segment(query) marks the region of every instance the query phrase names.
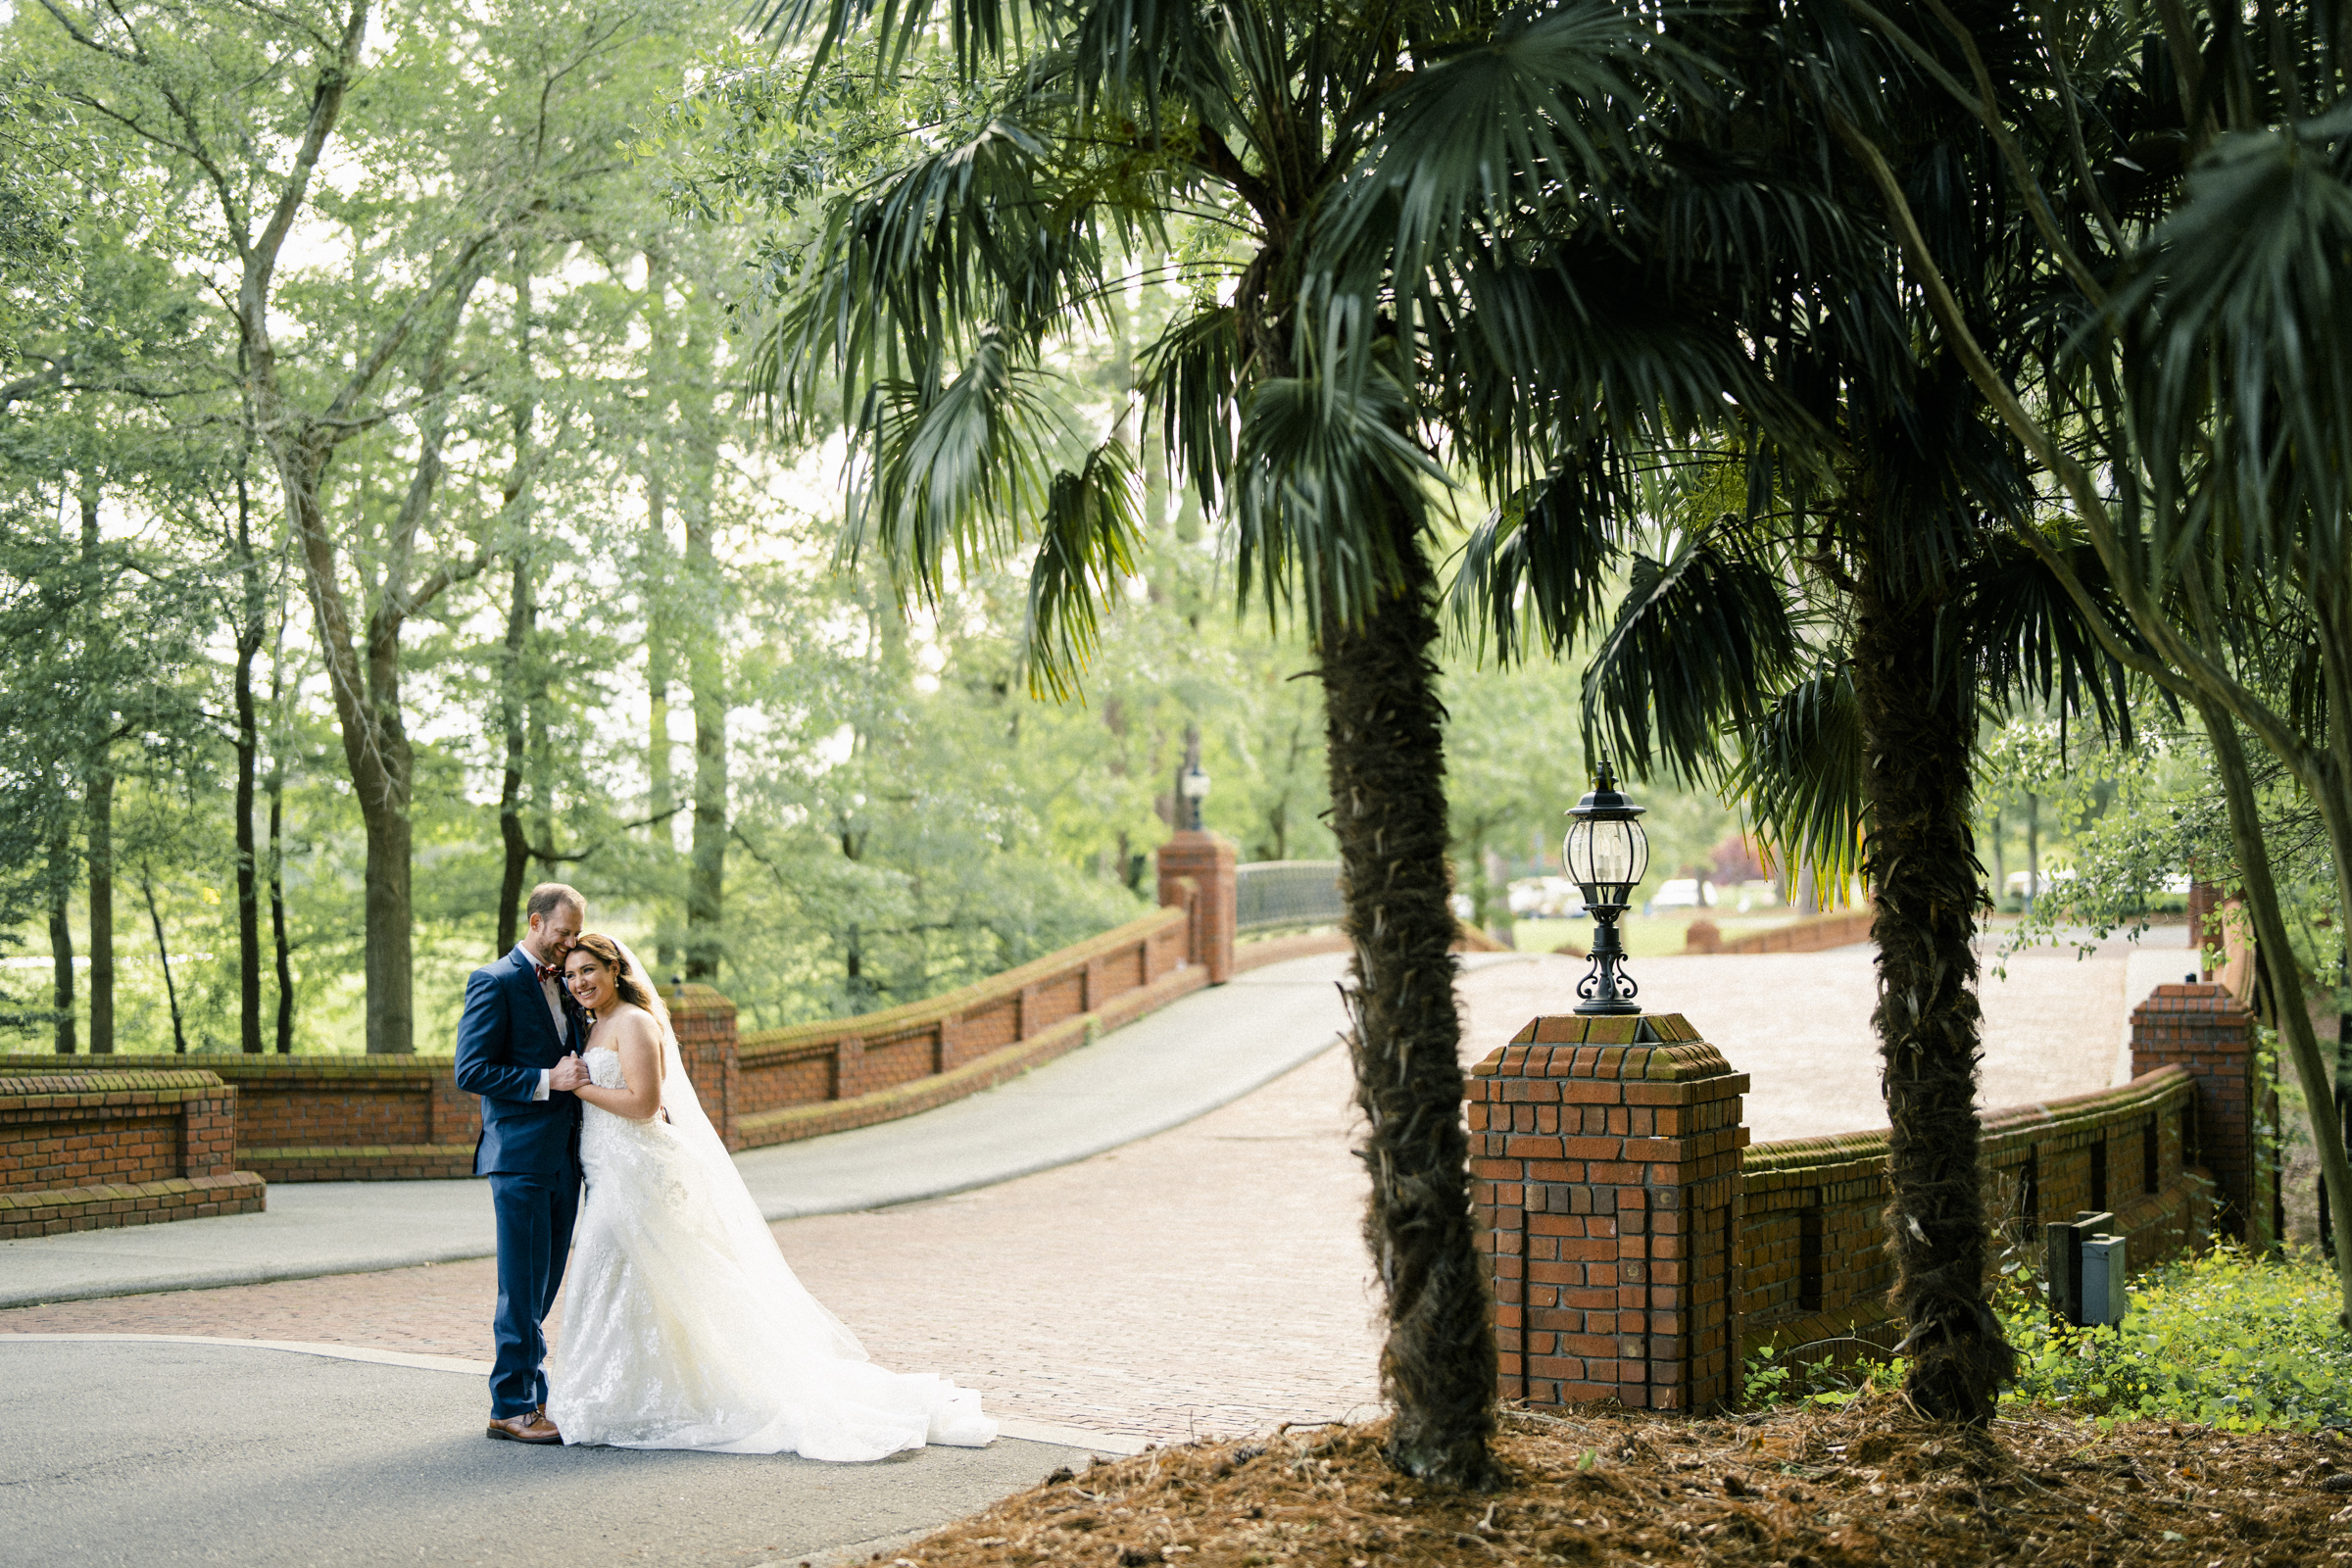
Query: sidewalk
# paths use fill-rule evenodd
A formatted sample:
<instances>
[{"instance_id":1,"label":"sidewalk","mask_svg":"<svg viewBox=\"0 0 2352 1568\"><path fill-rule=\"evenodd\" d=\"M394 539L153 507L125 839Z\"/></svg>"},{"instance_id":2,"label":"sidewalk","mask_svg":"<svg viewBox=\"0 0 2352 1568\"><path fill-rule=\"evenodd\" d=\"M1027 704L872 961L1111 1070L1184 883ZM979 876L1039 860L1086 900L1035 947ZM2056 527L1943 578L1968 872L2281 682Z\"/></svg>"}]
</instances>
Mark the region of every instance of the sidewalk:
<instances>
[{"instance_id":1,"label":"sidewalk","mask_svg":"<svg viewBox=\"0 0 2352 1568\"><path fill-rule=\"evenodd\" d=\"M956 1194L1077 1161L1193 1120L1268 1083L1335 1044L1344 1021L1336 987L1347 963L1344 956L1319 956L1269 966L1183 1000L1005 1085L913 1117L743 1154L737 1163L768 1219L779 1220L868 1209ZM488 1256L496 1237L486 1185L477 1181L277 1184L269 1191L269 1212L0 1243L0 1307L391 1269ZM1511 954L1466 959L1467 967L1521 960Z\"/></svg>"}]
</instances>

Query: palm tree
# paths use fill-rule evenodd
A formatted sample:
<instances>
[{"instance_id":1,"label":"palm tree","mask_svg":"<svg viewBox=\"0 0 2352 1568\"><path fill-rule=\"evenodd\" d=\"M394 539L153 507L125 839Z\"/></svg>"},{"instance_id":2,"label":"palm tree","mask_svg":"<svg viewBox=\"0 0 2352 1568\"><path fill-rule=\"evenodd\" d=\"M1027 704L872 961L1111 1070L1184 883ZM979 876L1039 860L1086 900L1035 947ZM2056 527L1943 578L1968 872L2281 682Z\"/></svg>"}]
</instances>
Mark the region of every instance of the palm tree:
<instances>
[{"instance_id":1,"label":"palm tree","mask_svg":"<svg viewBox=\"0 0 2352 1568\"><path fill-rule=\"evenodd\" d=\"M2065 335L2032 211L2004 194L2002 155L1954 103L1921 87L1918 64L1840 4L1688 18L1676 41L1740 71L1663 99L1654 111L1669 152L1599 209L1502 212L1465 192L1451 229L1388 248L1388 294L1455 402L1446 422L1546 460L1474 535L1456 605L1511 657L1604 626L1598 584L1630 556L1630 582L1586 678L1592 736L1631 762L1716 780L1743 797L1768 838L1836 887L1858 865L1870 885L1880 971L1879 1033L1890 1125L1888 1232L1913 1402L1931 1416L1986 1421L2014 1358L1984 1297L1989 1232L1978 1162L1975 918L1984 901L1974 848L1971 760L1980 701L2026 693L2122 723L2122 669L2098 640L2120 623L2094 558L2039 515L2032 458L1998 421L1912 283L1847 137L1872 137L1927 213L1926 231L1971 327L2014 357ZM1630 340L1647 325L1623 308L1633 278L1718 335L1711 357L1677 344L1617 344L1614 383L1539 322L1609 320ZM2034 76L2031 32L2008 27L1986 69L1999 81ZM1640 554L1642 516L1665 514L1681 524L1655 556ZM1409 192L1423 172L1398 148L1394 185ZM1534 340L1504 339L1495 322L1525 316ZM1553 301L1544 313L1496 310L1522 296ZM2044 555L2075 569L2080 603ZM2041 553L2020 542L2020 529L2050 534Z\"/></svg>"},{"instance_id":2,"label":"palm tree","mask_svg":"<svg viewBox=\"0 0 2352 1568\"><path fill-rule=\"evenodd\" d=\"M2037 175L2018 159L2008 172L2017 189L2046 204L2037 183L2084 220L2040 226L2044 270L2067 285L2053 309L2078 317L2078 330L2024 357L2008 355L1959 309L1944 258L1925 241L1918 198L1870 144L1856 146L1923 297L1985 403L2054 480L2098 569L2112 584L2138 646L2110 630L2105 647L2142 678L2197 710L2212 746L2277 1022L2314 1107L2328 1103L2333 1073L2318 1048L2258 820L2247 738L2270 752L2324 821L2334 863L2338 910L2352 908L2352 324L2338 317L2352 236L2352 14L2337 0L2302 8L2160 7L2161 32L2093 11L2048 40L2053 78L2035 92L1946 75L1937 84L1998 142L2018 146L2036 122L2065 125L2072 156ZM2352 1213L2352 1165L2332 1117L2311 1124L2325 1183L2337 1209ZM2020 533L2079 602L2091 586L2034 532ZM2352 1250L2338 1250L2343 1325L2352 1329ZM1944 31L1968 51L1977 32L1947 19Z\"/></svg>"},{"instance_id":3,"label":"palm tree","mask_svg":"<svg viewBox=\"0 0 2352 1568\"><path fill-rule=\"evenodd\" d=\"M761 382L784 416L845 423L858 464L843 555L880 554L905 601L937 599L957 561L1033 550L1029 626L1034 689L1066 696L1095 644L1099 612L1135 561L1135 461L1118 432L1088 440L1054 407L1040 352L1119 285L1119 256L1167 246L1171 219L1231 239L1207 263L1223 279L1148 350L1136 404L1234 542L1241 595L1304 625L1326 695L1330 780L1352 956L1347 1002L1371 1194L1364 1230L1387 1299L1382 1383L1396 1412L1387 1456L1405 1474L1459 1485L1490 1482L1495 1360L1469 1200L1447 881L1442 708L1433 684L1439 622L1429 497L1445 483L1395 331L1320 287L1311 270L1329 207L1391 126L1443 126L1458 170L1538 164L1520 194L1558 203L1557 186L1596 187L1646 147L1637 116L1658 44L1645 19L1599 0L1506 24L1498 7L1387 0L1368 9L1321 0L954 0L876 9L869 0L786 0L772 20L789 33L814 33L816 71L841 48L871 47L887 74L943 22L952 44L956 120L824 211L823 231L777 286L786 303L762 348Z\"/></svg>"}]
</instances>

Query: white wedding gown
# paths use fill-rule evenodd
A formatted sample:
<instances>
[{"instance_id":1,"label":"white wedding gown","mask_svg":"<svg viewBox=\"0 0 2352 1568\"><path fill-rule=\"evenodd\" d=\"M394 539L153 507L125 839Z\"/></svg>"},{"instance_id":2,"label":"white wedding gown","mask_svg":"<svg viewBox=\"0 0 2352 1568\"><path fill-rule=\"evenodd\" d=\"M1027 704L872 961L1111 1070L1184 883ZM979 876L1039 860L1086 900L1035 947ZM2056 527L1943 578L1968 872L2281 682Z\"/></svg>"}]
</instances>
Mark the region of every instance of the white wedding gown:
<instances>
[{"instance_id":1,"label":"white wedding gown","mask_svg":"<svg viewBox=\"0 0 2352 1568\"><path fill-rule=\"evenodd\" d=\"M997 1423L982 1414L977 1394L931 1374L895 1374L872 1364L853 1334L799 1284L694 1098L665 1016L656 1015L665 1038L665 1098L674 1119L638 1122L584 1104L580 1155L587 1186L567 1277L560 1358L552 1373L547 1412L568 1444L752 1453L794 1452L812 1459L865 1462L929 1444L978 1447L994 1440ZM619 1056L601 1047L585 1054L594 1084L623 1087Z\"/></svg>"}]
</instances>

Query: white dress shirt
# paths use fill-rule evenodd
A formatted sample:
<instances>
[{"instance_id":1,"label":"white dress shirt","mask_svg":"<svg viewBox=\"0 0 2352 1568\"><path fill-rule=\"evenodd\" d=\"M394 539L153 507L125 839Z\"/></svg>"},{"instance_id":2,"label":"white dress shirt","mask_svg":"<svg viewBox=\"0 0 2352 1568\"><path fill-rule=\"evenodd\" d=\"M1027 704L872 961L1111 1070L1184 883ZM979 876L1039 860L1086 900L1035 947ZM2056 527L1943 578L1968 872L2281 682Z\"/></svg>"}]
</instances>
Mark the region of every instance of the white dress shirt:
<instances>
[{"instance_id":1,"label":"white dress shirt","mask_svg":"<svg viewBox=\"0 0 2352 1568\"><path fill-rule=\"evenodd\" d=\"M551 1018L560 1041L564 1038L566 1027L559 983L554 978L538 978L538 984L549 1007ZM533 1101L545 1101L551 1097L552 1069L542 1068L540 1072L539 1086L532 1097ZM538 961L535 955L525 946L525 956L532 958L535 966Z\"/></svg>"}]
</instances>

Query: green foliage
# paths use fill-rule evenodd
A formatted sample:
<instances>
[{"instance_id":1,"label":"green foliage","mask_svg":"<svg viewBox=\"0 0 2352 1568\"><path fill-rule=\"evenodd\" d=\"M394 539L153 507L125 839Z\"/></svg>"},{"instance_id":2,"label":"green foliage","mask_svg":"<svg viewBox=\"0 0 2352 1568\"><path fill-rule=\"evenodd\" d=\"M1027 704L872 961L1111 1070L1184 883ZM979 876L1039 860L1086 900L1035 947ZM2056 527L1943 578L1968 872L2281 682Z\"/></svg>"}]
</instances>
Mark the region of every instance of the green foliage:
<instances>
[{"instance_id":1,"label":"green foliage","mask_svg":"<svg viewBox=\"0 0 2352 1568\"><path fill-rule=\"evenodd\" d=\"M2021 1356L2015 1397L2095 1418L2102 1428L2139 1419L2197 1421L2227 1430L2345 1428L2352 1425L2352 1344L2337 1325L2338 1294L2331 1266L2307 1253L2280 1259L2253 1255L2226 1242L2201 1254L2149 1269L2133 1278L2129 1314L2118 1326L2078 1329L2051 1325L2036 1288L2015 1287L1996 1302Z\"/></svg>"}]
</instances>

